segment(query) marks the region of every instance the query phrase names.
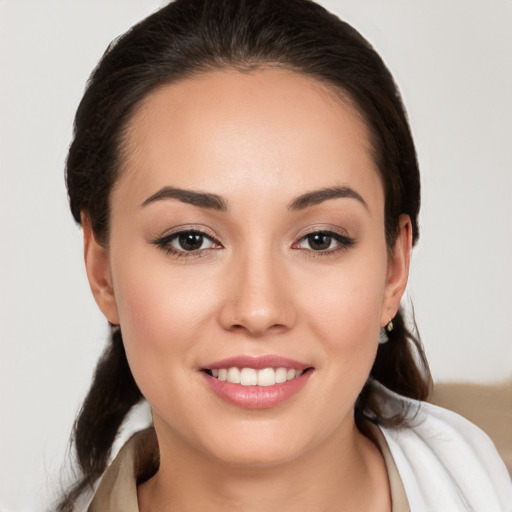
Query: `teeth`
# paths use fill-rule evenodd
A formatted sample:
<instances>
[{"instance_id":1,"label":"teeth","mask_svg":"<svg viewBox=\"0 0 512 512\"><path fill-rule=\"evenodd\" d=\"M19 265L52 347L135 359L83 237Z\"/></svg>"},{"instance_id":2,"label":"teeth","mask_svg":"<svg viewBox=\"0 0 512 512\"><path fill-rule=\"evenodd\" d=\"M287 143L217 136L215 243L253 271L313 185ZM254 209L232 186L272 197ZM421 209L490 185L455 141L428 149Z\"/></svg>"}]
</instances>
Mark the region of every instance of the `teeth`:
<instances>
[{"instance_id":1,"label":"teeth","mask_svg":"<svg viewBox=\"0 0 512 512\"><path fill-rule=\"evenodd\" d=\"M227 369L227 378L226 380L231 383L235 383L237 384L241 382L241 372L238 368L234 367Z\"/></svg>"},{"instance_id":2,"label":"teeth","mask_svg":"<svg viewBox=\"0 0 512 512\"><path fill-rule=\"evenodd\" d=\"M240 369L235 367L224 369L211 369L212 375L221 381L225 381L236 384L240 384L244 386L252 386L256 385L264 387L282 383L291 380L300 376L303 372L302 370L288 369L283 367L275 368L267 368L259 370L251 368L244 368Z\"/></svg>"},{"instance_id":3,"label":"teeth","mask_svg":"<svg viewBox=\"0 0 512 512\"><path fill-rule=\"evenodd\" d=\"M273 368L267 368L265 369L259 370L257 373L257 382L258 386L271 386L275 384L276 383L275 376L275 372Z\"/></svg>"},{"instance_id":4,"label":"teeth","mask_svg":"<svg viewBox=\"0 0 512 512\"><path fill-rule=\"evenodd\" d=\"M249 368L243 368L240 372L240 383L244 386L257 385L257 372L255 369Z\"/></svg>"},{"instance_id":5,"label":"teeth","mask_svg":"<svg viewBox=\"0 0 512 512\"><path fill-rule=\"evenodd\" d=\"M275 382L277 383L281 383L286 382L287 378L287 369L282 367L280 368L278 368L275 373Z\"/></svg>"}]
</instances>

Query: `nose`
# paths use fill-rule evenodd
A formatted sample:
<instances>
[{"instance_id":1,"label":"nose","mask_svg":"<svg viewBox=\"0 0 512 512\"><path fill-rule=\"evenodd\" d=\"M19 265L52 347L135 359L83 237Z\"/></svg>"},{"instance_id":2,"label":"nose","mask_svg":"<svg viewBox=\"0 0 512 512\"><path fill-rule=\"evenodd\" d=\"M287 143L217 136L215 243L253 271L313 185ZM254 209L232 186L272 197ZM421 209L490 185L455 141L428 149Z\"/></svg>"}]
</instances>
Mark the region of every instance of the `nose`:
<instances>
[{"instance_id":1,"label":"nose","mask_svg":"<svg viewBox=\"0 0 512 512\"><path fill-rule=\"evenodd\" d=\"M296 320L296 314L291 289L291 284L277 258L267 253L262 255L263 250L251 255L246 255L230 262L224 300L220 313L220 322L224 329L231 331L242 331L253 337L261 337L269 333L284 332L292 328Z\"/></svg>"}]
</instances>

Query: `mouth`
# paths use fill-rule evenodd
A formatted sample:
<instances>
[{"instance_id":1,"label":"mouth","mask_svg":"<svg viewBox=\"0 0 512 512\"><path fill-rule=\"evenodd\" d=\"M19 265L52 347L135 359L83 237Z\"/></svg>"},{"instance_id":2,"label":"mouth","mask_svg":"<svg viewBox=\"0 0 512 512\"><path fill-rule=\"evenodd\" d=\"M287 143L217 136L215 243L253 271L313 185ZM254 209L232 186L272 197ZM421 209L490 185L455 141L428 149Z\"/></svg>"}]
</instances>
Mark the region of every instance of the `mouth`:
<instances>
[{"instance_id":1,"label":"mouth","mask_svg":"<svg viewBox=\"0 0 512 512\"><path fill-rule=\"evenodd\" d=\"M253 386L266 387L284 383L300 377L304 373L312 371L313 367L308 367L304 369L300 369L288 368L283 366L279 367L270 367L259 369L248 367L239 368L235 366L227 368L215 368L202 370L208 375L222 382L226 382L243 386Z\"/></svg>"},{"instance_id":2,"label":"mouth","mask_svg":"<svg viewBox=\"0 0 512 512\"><path fill-rule=\"evenodd\" d=\"M201 369L206 382L211 390L221 398L239 407L251 409L259 409L270 408L285 402L298 393L307 383L314 370L313 366L278 356L262 356L258 357L246 356L240 356L219 361Z\"/></svg>"}]
</instances>

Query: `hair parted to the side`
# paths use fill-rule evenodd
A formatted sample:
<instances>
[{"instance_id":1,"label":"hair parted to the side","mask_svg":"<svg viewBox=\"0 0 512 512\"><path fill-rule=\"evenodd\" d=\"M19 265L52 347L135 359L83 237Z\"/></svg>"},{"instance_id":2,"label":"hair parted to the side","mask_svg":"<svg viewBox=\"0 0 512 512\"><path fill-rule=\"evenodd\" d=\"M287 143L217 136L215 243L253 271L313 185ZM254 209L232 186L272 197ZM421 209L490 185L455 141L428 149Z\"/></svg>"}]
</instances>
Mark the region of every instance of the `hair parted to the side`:
<instances>
[{"instance_id":1,"label":"hair parted to the side","mask_svg":"<svg viewBox=\"0 0 512 512\"><path fill-rule=\"evenodd\" d=\"M68 154L66 174L71 211L78 224L82 213L88 217L98 241L107 246L109 237L109 196L118 175L122 171L121 158L126 127L141 101L156 88L210 70L229 67L245 72L268 66L276 66L313 77L334 87L352 102L363 117L370 131L373 151L385 191L385 227L388 250L392 249L398 229L399 216L406 213L411 219L414 243L418 237L418 214L420 203L420 182L416 154L407 119L397 88L389 71L368 42L353 28L310 0L176 0L139 23L109 46L90 78L75 118L74 137ZM122 343L121 330L116 330L97 367L91 388L76 422L73 439L82 476L58 507L62 511L71 511L78 496L94 483L106 467L115 435L129 410L142 398L130 371ZM379 347L371 376L393 391L408 397L423 400L429 393L430 373L419 340L409 331L400 310L393 322L395 326L389 342ZM364 431L364 418L369 415L376 422L402 426L405 417L385 418L370 380L356 403L355 416L358 427Z\"/></svg>"}]
</instances>

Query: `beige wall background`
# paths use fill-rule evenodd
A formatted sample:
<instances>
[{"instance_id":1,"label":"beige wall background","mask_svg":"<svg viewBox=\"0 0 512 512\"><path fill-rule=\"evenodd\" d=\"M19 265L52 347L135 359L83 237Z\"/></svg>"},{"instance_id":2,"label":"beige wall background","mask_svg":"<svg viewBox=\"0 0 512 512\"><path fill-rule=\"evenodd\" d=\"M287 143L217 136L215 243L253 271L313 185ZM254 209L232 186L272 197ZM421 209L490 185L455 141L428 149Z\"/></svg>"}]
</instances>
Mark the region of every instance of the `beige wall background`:
<instances>
[{"instance_id":1,"label":"beige wall background","mask_svg":"<svg viewBox=\"0 0 512 512\"><path fill-rule=\"evenodd\" d=\"M41 511L55 491L72 424L108 331L91 298L82 265L81 235L68 213L63 176L64 161L71 134L72 119L88 75L110 40L165 2L151 0L0 0L0 511ZM408 296L414 301L416 317L436 381L467 380L480 383L494 383L512 375L512 220L511 209L512 177L512 1L440 0L327 0L322 3L356 26L374 45L395 75L410 117L423 175L422 236L414 255Z\"/></svg>"}]
</instances>

